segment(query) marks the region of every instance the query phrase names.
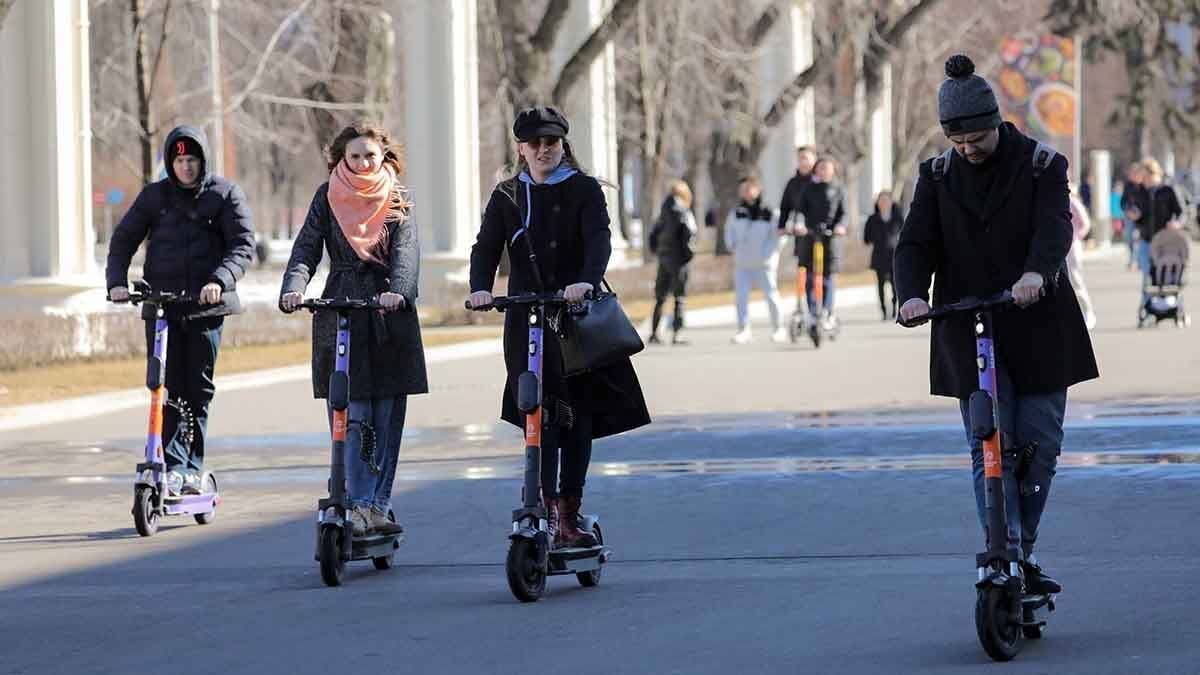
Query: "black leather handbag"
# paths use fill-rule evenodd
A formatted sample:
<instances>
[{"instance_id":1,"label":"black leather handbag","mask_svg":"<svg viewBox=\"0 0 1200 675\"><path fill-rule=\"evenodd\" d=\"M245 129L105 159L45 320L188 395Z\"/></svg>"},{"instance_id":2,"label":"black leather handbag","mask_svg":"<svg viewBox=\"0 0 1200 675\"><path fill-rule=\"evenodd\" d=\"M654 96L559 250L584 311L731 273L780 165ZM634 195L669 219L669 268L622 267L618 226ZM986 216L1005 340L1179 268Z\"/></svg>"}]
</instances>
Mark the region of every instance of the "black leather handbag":
<instances>
[{"instance_id":1,"label":"black leather handbag","mask_svg":"<svg viewBox=\"0 0 1200 675\"><path fill-rule=\"evenodd\" d=\"M644 344L637 330L622 308L616 294L606 281L602 281L602 288L590 299L563 311L556 332L559 338L564 374L568 376L575 375L608 365L629 357L643 350Z\"/></svg>"}]
</instances>

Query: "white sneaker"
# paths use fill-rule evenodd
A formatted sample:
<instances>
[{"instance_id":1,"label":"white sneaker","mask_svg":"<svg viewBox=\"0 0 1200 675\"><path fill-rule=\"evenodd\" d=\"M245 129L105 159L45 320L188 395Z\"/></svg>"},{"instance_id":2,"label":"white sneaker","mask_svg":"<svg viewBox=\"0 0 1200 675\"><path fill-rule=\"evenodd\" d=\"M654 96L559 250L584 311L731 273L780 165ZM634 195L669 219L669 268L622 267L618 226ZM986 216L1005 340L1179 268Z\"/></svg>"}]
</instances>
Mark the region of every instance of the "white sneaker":
<instances>
[{"instance_id":1,"label":"white sneaker","mask_svg":"<svg viewBox=\"0 0 1200 675\"><path fill-rule=\"evenodd\" d=\"M780 327L773 332L771 339L774 343L784 343L789 341L790 337L787 328L783 327Z\"/></svg>"},{"instance_id":2,"label":"white sneaker","mask_svg":"<svg viewBox=\"0 0 1200 675\"><path fill-rule=\"evenodd\" d=\"M746 344L752 341L752 335L751 330L748 328L740 331L730 340L735 344Z\"/></svg>"}]
</instances>

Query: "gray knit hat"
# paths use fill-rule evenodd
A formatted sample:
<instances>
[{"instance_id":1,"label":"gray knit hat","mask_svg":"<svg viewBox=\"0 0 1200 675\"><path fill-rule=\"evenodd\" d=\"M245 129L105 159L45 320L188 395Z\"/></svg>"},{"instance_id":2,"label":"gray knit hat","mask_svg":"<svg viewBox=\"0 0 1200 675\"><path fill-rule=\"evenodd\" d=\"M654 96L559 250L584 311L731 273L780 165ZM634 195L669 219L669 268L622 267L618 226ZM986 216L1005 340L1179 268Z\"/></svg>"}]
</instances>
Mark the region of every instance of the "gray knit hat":
<instances>
[{"instance_id":1,"label":"gray knit hat","mask_svg":"<svg viewBox=\"0 0 1200 675\"><path fill-rule=\"evenodd\" d=\"M989 83L983 78L975 74L975 65L966 55L956 54L945 62L945 72L948 79L943 82L939 90L938 99L939 120L946 136L993 129L999 126L1002 120L995 95Z\"/></svg>"}]
</instances>

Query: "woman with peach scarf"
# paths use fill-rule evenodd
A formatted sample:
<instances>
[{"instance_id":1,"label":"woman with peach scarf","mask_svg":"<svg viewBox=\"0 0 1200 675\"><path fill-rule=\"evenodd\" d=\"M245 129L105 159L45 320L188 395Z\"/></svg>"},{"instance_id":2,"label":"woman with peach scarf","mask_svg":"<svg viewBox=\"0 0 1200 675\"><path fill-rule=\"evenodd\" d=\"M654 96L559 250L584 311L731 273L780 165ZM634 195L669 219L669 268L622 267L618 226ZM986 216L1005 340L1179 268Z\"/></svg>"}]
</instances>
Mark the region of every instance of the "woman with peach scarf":
<instances>
[{"instance_id":1,"label":"woman with peach scarf","mask_svg":"<svg viewBox=\"0 0 1200 675\"><path fill-rule=\"evenodd\" d=\"M401 148L379 127L363 122L343 128L327 149L330 180L317 189L302 229L296 238L283 280L279 305L284 312L294 311L325 252L330 258L330 272L321 298L378 298L386 312L351 314L350 408L345 460L348 494L353 510L351 517L356 537L371 531L390 535L404 530L387 518L406 412L407 395L428 392L424 355L416 308L419 256L416 228L408 216L411 206L399 181L404 171ZM336 314L319 310L313 317L312 381L315 398L327 399L329 376L335 366ZM362 458L363 433L374 435L374 457Z\"/></svg>"}]
</instances>

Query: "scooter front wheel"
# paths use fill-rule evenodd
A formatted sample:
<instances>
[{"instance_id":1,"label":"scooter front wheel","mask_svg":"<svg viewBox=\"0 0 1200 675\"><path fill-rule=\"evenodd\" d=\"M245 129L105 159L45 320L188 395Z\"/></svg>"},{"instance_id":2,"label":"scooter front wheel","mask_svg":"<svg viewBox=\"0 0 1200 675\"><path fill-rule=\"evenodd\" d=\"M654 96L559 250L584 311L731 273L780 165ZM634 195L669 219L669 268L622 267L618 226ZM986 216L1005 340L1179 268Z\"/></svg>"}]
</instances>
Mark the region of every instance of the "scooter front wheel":
<instances>
[{"instance_id":1,"label":"scooter front wheel","mask_svg":"<svg viewBox=\"0 0 1200 675\"><path fill-rule=\"evenodd\" d=\"M542 568L535 543L532 539L519 538L511 541L506 560L506 575L510 589L515 597L522 602L536 602L544 592L546 583L546 570Z\"/></svg>"},{"instance_id":2,"label":"scooter front wheel","mask_svg":"<svg viewBox=\"0 0 1200 675\"><path fill-rule=\"evenodd\" d=\"M333 526L326 526L321 529L319 544L321 577L324 583L329 586L334 587L341 585L341 576L344 569L344 562L341 557L341 543L342 532L340 528Z\"/></svg>"},{"instance_id":3,"label":"scooter front wheel","mask_svg":"<svg viewBox=\"0 0 1200 675\"><path fill-rule=\"evenodd\" d=\"M595 587L600 583L602 568L598 568L585 572L577 573L577 581L584 587ZM602 531L598 521L592 527L590 531L596 539L598 545L603 546L604 541Z\"/></svg>"},{"instance_id":4,"label":"scooter front wheel","mask_svg":"<svg viewBox=\"0 0 1200 675\"><path fill-rule=\"evenodd\" d=\"M144 537L154 536L158 528L160 517L155 508L154 490L148 486L140 486L135 489L132 513L138 534Z\"/></svg>"},{"instance_id":5,"label":"scooter front wheel","mask_svg":"<svg viewBox=\"0 0 1200 675\"><path fill-rule=\"evenodd\" d=\"M1021 626L1010 619L1011 601L1009 593L1004 587L991 586L977 590L977 601L975 609L975 622L979 639L986 653L995 661L1006 662L1015 658L1020 651L1022 634Z\"/></svg>"}]
</instances>

